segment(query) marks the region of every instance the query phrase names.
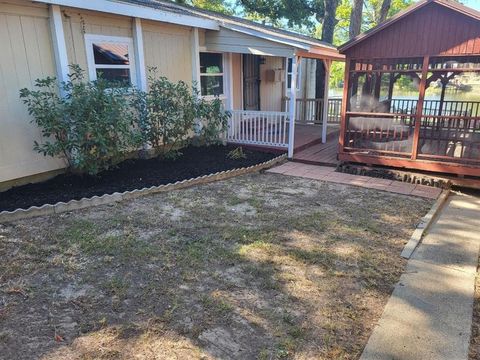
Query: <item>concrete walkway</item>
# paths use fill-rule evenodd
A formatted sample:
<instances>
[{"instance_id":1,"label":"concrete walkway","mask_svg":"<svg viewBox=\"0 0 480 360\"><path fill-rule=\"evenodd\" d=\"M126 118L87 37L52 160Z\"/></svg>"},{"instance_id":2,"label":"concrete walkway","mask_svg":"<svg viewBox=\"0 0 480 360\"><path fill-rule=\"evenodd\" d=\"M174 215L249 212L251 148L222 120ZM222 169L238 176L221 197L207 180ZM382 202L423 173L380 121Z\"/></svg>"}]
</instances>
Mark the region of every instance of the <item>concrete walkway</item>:
<instances>
[{"instance_id":1,"label":"concrete walkway","mask_svg":"<svg viewBox=\"0 0 480 360\"><path fill-rule=\"evenodd\" d=\"M467 360L472 318L475 279L480 243L480 198L463 195L453 195L448 199L446 204L420 245L409 261L406 269L387 304L383 314L368 343L361 357L364 360L378 359L401 360Z\"/></svg>"}]
</instances>

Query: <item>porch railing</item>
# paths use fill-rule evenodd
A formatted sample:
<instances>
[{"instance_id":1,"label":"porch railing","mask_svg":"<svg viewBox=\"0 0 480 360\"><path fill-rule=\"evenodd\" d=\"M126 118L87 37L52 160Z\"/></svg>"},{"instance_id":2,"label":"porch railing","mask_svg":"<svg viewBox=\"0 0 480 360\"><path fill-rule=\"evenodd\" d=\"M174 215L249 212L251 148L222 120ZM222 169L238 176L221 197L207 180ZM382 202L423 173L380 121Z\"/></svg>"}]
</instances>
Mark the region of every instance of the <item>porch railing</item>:
<instances>
[{"instance_id":1,"label":"porch railing","mask_svg":"<svg viewBox=\"0 0 480 360\"><path fill-rule=\"evenodd\" d=\"M285 148L288 147L288 122L289 114L285 112L244 111L240 110L232 110L227 135L227 141L233 143L259 145Z\"/></svg>"},{"instance_id":2,"label":"porch railing","mask_svg":"<svg viewBox=\"0 0 480 360\"><path fill-rule=\"evenodd\" d=\"M323 120L324 107L325 101L324 99L306 98L296 98L295 123L321 125ZM327 110L328 117L327 124L340 124L340 118L342 98L330 98L328 101L328 112ZM290 99L285 97L285 109L288 110L289 108Z\"/></svg>"}]
</instances>

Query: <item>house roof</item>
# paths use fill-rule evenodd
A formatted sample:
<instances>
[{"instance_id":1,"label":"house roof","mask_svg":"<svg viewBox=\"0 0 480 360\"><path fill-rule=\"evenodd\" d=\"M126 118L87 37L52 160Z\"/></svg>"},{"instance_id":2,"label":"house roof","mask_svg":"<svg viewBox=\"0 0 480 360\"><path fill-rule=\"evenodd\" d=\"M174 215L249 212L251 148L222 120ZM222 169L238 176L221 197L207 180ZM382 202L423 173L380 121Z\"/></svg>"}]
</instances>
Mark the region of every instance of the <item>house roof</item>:
<instances>
[{"instance_id":1,"label":"house roof","mask_svg":"<svg viewBox=\"0 0 480 360\"><path fill-rule=\"evenodd\" d=\"M337 49L333 45L315 38L302 34L277 28L250 20L245 19L212 11L201 9L187 5L175 3L171 1L159 0L118 0L120 1L142 5L173 12L208 18L218 21L223 25L238 25L267 34L271 34L288 39L306 43L312 45L321 46L332 49Z\"/></svg>"},{"instance_id":2,"label":"house roof","mask_svg":"<svg viewBox=\"0 0 480 360\"><path fill-rule=\"evenodd\" d=\"M277 43L286 44L303 51L303 56L322 57L343 60L344 56L338 53L337 48L330 44L306 35L269 26L245 19L176 3L166 0L97 0L93 1L77 0L32 0L39 2L86 9L142 18L213 30L218 30L223 27L233 31L246 33L252 36L259 37Z\"/></svg>"},{"instance_id":3,"label":"house roof","mask_svg":"<svg viewBox=\"0 0 480 360\"><path fill-rule=\"evenodd\" d=\"M277 43L294 47L301 50L298 53L305 57L311 57L328 58L334 60L344 60L344 56L339 53L336 47L328 43L306 35L273 27L249 20L238 17L176 3L166 0L116 0L126 2L182 14L186 14L203 18L207 18L218 22L220 26L228 29L234 31L265 39Z\"/></svg>"},{"instance_id":4,"label":"house roof","mask_svg":"<svg viewBox=\"0 0 480 360\"><path fill-rule=\"evenodd\" d=\"M375 27L351 39L347 42L339 47L338 49L342 54L348 49L369 38L384 29L424 7L433 3L440 5L453 10L457 12L473 18L480 21L480 12L452 0L422 0L416 3Z\"/></svg>"}]
</instances>

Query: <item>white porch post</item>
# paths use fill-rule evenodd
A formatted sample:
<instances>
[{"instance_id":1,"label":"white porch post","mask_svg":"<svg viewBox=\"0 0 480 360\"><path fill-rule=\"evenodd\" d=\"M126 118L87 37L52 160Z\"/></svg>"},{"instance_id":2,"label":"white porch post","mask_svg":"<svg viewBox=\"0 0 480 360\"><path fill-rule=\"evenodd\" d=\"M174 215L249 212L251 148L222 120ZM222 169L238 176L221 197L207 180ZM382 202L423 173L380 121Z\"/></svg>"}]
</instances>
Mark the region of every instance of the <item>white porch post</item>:
<instances>
[{"instance_id":1,"label":"white porch post","mask_svg":"<svg viewBox=\"0 0 480 360\"><path fill-rule=\"evenodd\" d=\"M134 18L133 25L133 34L134 40L136 65L137 85L140 90L145 91L147 90L147 80L145 59L144 52L143 32L142 27L141 18Z\"/></svg>"},{"instance_id":2,"label":"white porch post","mask_svg":"<svg viewBox=\"0 0 480 360\"><path fill-rule=\"evenodd\" d=\"M323 119L322 124L322 143L326 143L327 141L327 137L328 115L328 102L329 82L330 74L331 60L326 59L324 60L325 72L324 97Z\"/></svg>"},{"instance_id":3,"label":"white porch post","mask_svg":"<svg viewBox=\"0 0 480 360\"><path fill-rule=\"evenodd\" d=\"M50 5L49 9L50 17L50 25L52 36L54 54L56 67L56 71L57 79L59 83L68 81L69 75L68 58L65 40L62 17L61 11L59 5ZM64 94L60 94L63 96Z\"/></svg>"},{"instance_id":4,"label":"white porch post","mask_svg":"<svg viewBox=\"0 0 480 360\"><path fill-rule=\"evenodd\" d=\"M290 92L289 115L289 131L288 154L288 158L293 158L294 148L295 115L296 101L296 88L298 65L300 58L295 54L292 59L292 66L291 83Z\"/></svg>"}]
</instances>

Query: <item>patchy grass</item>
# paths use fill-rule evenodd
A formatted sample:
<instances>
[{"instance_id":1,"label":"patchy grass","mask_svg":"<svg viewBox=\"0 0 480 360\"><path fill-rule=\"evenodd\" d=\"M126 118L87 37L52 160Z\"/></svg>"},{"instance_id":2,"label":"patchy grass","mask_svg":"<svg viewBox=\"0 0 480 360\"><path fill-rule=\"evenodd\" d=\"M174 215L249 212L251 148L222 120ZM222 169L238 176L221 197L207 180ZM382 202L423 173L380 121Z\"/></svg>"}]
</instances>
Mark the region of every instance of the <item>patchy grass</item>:
<instances>
[{"instance_id":1,"label":"patchy grass","mask_svg":"<svg viewBox=\"0 0 480 360\"><path fill-rule=\"evenodd\" d=\"M0 262L0 358L89 359L155 358L161 353L165 359L355 359L359 357L368 337L405 265L399 254L420 219L429 209L432 201L341 185L271 174L255 174L216 183L61 215L37 218L0 226L0 257L9 260Z\"/></svg>"}]
</instances>

